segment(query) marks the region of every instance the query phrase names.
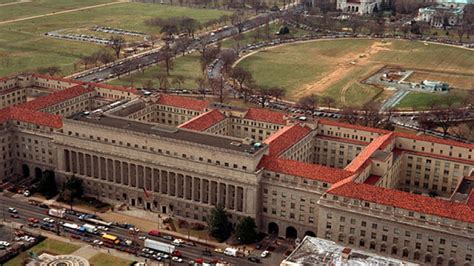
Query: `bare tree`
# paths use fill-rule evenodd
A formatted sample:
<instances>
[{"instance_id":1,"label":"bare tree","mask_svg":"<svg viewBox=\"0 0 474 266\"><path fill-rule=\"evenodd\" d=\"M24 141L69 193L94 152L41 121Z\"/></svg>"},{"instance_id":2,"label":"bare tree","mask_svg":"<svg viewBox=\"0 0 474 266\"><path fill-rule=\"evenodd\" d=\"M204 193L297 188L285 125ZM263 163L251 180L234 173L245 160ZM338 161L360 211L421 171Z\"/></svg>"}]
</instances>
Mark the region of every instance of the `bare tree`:
<instances>
[{"instance_id":1,"label":"bare tree","mask_svg":"<svg viewBox=\"0 0 474 266\"><path fill-rule=\"evenodd\" d=\"M198 92L203 95L203 98L205 98L207 91L207 87L208 83L206 78L204 77L199 77L198 79L197 77L195 81L198 86Z\"/></svg>"},{"instance_id":2,"label":"bare tree","mask_svg":"<svg viewBox=\"0 0 474 266\"><path fill-rule=\"evenodd\" d=\"M180 87L184 84L185 80L185 77L181 75L177 75L172 79L171 84L177 88L182 88Z\"/></svg>"},{"instance_id":3,"label":"bare tree","mask_svg":"<svg viewBox=\"0 0 474 266\"><path fill-rule=\"evenodd\" d=\"M447 108L443 109L440 109L432 113L431 120L434 126L441 128L443 132L443 136L447 135L448 131L453 125L454 121L460 117L462 115L458 109L454 108Z\"/></svg>"},{"instance_id":4,"label":"bare tree","mask_svg":"<svg viewBox=\"0 0 474 266\"><path fill-rule=\"evenodd\" d=\"M334 107L335 101L335 99L329 96L324 96L323 98L322 96L322 101L324 105L329 109L327 110L331 110L331 107Z\"/></svg>"},{"instance_id":5,"label":"bare tree","mask_svg":"<svg viewBox=\"0 0 474 266\"><path fill-rule=\"evenodd\" d=\"M232 49L225 49L220 52L219 57L222 62L222 70L223 74L228 75L231 73L232 69L232 65L234 64L238 57L237 53Z\"/></svg>"},{"instance_id":6,"label":"bare tree","mask_svg":"<svg viewBox=\"0 0 474 266\"><path fill-rule=\"evenodd\" d=\"M149 79L148 79L144 81L143 82L142 84L143 88L148 89L148 90L153 89L154 85L154 84L153 80Z\"/></svg>"},{"instance_id":7,"label":"bare tree","mask_svg":"<svg viewBox=\"0 0 474 266\"><path fill-rule=\"evenodd\" d=\"M189 36L193 38L195 33L200 27L200 23L196 20L192 18L186 17L185 17L181 19L180 24L180 28L185 31L188 35Z\"/></svg>"},{"instance_id":8,"label":"bare tree","mask_svg":"<svg viewBox=\"0 0 474 266\"><path fill-rule=\"evenodd\" d=\"M54 76L62 72L59 66L50 66L48 67L39 67L37 70L38 73L42 74L46 74L52 76Z\"/></svg>"},{"instance_id":9,"label":"bare tree","mask_svg":"<svg viewBox=\"0 0 474 266\"><path fill-rule=\"evenodd\" d=\"M175 54L173 50L168 46L170 45L165 45L161 51L160 56L162 57L162 61L165 68L166 72L169 77L170 73L170 70L172 70L174 66L174 62L171 60L174 58Z\"/></svg>"},{"instance_id":10,"label":"bare tree","mask_svg":"<svg viewBox=\"0 0 474 266\"><path fill-rule=\"evenodd\" d=\"M163 72L159 72L156 77L158 79L160 87L161 90L166 93L169 87L170 83L169 84L169 79L167 74Z\"/></svg>"},{"instance_id":11,"label":"bare tree","mask_svg":"<svg viewBox=\"0 0 474 266\"><path fill-rule=\"evenodd\" d=\"M205 73L207 68L218 56L220 52L220 47L216 46L211 46L202 50L200 60L201 66L201 70Z\"/></svg>"},{"instance_id":12,"label":"bare tree","mask_svg":"<svg viewBox=\"0 0 474 266\"><path fill-rule=\"evenodd\" d=\"M243 95L244 99L244 102L247 102L249 93L251 93L251 91L249 87L252 83L253 82L253 78L251 73L245 69L239 66L237 66L232 70L231 77L238 84L239 88L239 92Z\"/></svg>"},{"instance_id":13,"label":"bare tree","mask_svg":"<svg viewBox=\"0 0 474 266\"><path fill-rule=\"evenodd\" d=\"M303 109L311 111L312 116L314 116L314 113L317 107L318 101L318 99L317 95L313 94L310 94L299 99L296 105Z\"/></svg>"},{"instance_id":14,"label":"bare tree","mask_svg":"<svg viewBox=\"0 0 474 266\"><path fill-rule=\"evenodd\" d=\"M120 53L122 49L125 45L125 40L122 36L114 35L110 38L110 42L109 46L114 50L117 60L120 56Z\"/></svg>"},{"instance_id":15,"label":"bare tree","mask_svg":"<svg viewBox=\"0 0 474 266\"><path fill-rule=\"evenodd\" d=\"M256 89L256 90L258 97L258 101L261 105L262 108L266 108L265 107L272 97L271 88L266 87L262 86L258 86Z\"/></svg>"}]
</instances>

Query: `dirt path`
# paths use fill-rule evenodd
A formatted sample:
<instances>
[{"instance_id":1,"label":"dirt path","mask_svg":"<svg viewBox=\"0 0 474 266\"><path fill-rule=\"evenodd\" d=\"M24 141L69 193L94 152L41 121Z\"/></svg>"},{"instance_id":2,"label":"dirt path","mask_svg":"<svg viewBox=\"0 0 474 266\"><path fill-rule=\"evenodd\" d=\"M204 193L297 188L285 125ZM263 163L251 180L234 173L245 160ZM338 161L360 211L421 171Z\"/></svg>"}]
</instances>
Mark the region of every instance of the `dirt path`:
<instances>
[{"instance_id":1,"label":"dirt path","mask_svg":"<svg viewBox=\"0 0 474 266\"><path fill-rule=\"evenodd\" d=\"M345 95L348 90L351 84L352 86L353 82L351 82L347 83L341 90L340 95L340 101L344 106L346 102L346 100Z\"/></svg>"},{"instance_id":2,"label":"dirt path","mask_svg":"<svg viewBox=\"0 0 474 266\"><path fill-rule=\"evenodd\" d=\"M31 2L31 0L19 0L17 1L8 3L0 4L0 8L1 7L7 6L20 4L25 3Z\"/></svg>"},{"instance_id":3,"label":"dirt path","mask_svg":"<svg viewBox=\"0 0 474 266\"><path fill-rule=\"evenodd\" d=\"M15 19L12 20L0 21L0 25L2 25L16 22L29 20L39 18L68 13L74 12L102 7L106 6L119 4L127 2L130 2L127 0L119 0L119 1L90 6L79 8L69 10L54 12L49 13L40 15L38 15L27 17Z\"/></svg>"},{"instance_id":4,"label":"dirt path","mask_svg":"<svg viewBox=\"0 0 474 266\"><path fill-rule=\"evenodd\" d=\"M323 76L321 79L314 83L306 85L302 88L296 91L295 96L297 98L314 93L318 93L324 91L339 81L343 79L357 66L361 66L366 64L370 61L370 57L374 55L383 50L388 50L387 46L391 44L391 43L374 42L365 52L361 54L357 54L351 53L341 58L336 61L337 65L335 69L329 73ZM347 85L344 88L346 92L349 86Z\"/></svg>"}]
</instances>

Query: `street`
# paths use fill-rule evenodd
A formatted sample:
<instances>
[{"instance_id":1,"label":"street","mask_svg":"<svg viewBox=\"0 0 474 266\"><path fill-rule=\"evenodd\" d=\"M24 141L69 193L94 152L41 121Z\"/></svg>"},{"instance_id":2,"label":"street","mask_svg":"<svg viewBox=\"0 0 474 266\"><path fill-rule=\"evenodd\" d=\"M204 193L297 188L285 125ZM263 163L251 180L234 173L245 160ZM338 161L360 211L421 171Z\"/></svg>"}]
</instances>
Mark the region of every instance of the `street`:
<instances>
[{"instance_id":1,"label":"street","mask_svg":"<svg viewBox=\"0 0 474 266\"><path fill-rule=\"evenodd\" d=\"M36 218L41 221L44 218L51 217L47 215L47 209L32 205L25 201L1 195L0 197L2 206L2 214L1 218L7 221L12 221L23 224L26 228L29 218ZM200 258L204 259L206 262L219 260L228 262L231 265L256 265L256 263L251 262L244 258L227 256L214 252L213 248L198 245L192 246L186 244L177 248L182 253L183 263ZM122 240L133 239L130 230L112 225L107 232L118 237ZM253 252L252 256L258 257L264 265L274 265L275 261L271 257L263 259L259 256L261 252L257 250ZM78 216L67 214L67 219L61 219L65 222L74 223L81 225L86 222L79 220ZM173 241L158 237L150 236L145 232L140 232L139 236L145 236L151 239L170 244ZM16 208L18 212L18 218L11 217L7 209L11 207ZM91 242L95 239L101 239L101 237L97 235L87 234L87 237L83 237L84 240L87 239ZM61 236L67 239L71 237L71 235L63 230L61 226L59 226ZM140 245L139 252L143 247L143 240L139 240L137 235L137 241ZM211 255L203 255L206 249L211 250ZM136 259L142 262L145 258ZM60 222L58 218L52 217L58 222ZM40 232L43 230L38 228L36 229ZM153 260L152 258L148 258L148 260Z\"/></svg>"}]
</instances>

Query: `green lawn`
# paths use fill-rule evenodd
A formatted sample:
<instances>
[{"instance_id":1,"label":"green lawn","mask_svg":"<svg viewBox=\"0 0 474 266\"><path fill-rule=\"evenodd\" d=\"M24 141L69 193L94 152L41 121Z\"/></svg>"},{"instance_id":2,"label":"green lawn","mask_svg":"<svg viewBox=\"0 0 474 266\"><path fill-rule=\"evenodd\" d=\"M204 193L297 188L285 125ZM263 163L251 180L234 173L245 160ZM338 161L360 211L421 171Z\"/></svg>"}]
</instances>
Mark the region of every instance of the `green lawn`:
<instances>
[{"instance_id":1,"label":"green lawn","mask_svg":"<svg viewBox=\"0 0 474 266\"><path fill-rule=\"evenodd\" d=\"M421 92L411 92L400 101L396 108L403 109L428 109L433 102L437 102L442 104L446 104L446 102L450 101L455 105L462 104L464 100L468 97L468 92L465 90L453 89L446 94L425 93Z\"/></svg>"},{"instance_id":2,"label":"green lawn","mask_svg":"<svg viewBox=\"0 0 474 266\"><path fill-rule=\"evenodd\" d=\"M42 253L47 252L53 254L69 254L75 251L81 247L70 243L59 241L51 239L46 239L37 245L18 255L18 256L4 264L6 266L18 266L23 265L24 261L29 258L29 252L32 251L39 255Z\"/></svg>"},{"instance_id":3,"label":"green lawn","mask_svg":"<svg viewBox=\"0 0 474 266\"><path fill-rule=\"evenodd\" d=\"M123 28L129 30L135 30L150 33L159 33L159 28L145 25L144 20L153 17L160 17L164 18L186 16L192 17L202 22L219 17L224 14L230 13L216 10L184 8L175 6L137 3L122 3L120 4L41 18L18 22L0 26L0 76L6 75L23 71L33 71L39 66L59 65L63 70L63 75L69 74L75 71L73 67L75 62L83 55L90 54L102 48L102 46L80 42L61 40L46 37L43 33L55 30L85 28L100 25Z\"/></svg>"},{"instance_id":4,"label":"green lawn","mask_svg":"<svg viewBox=\"0 0 474 266\"><path fill-rule=\"evenodd\" d=\"M370 45L374 44L376 40L362 40L326 40L279 46L256 53L242 60L239 64L252 72L254 78L260 86L280 86L285 88L287 92L287 98L295 100L300 96L296 94L309 85L319 81L337 69L342 73L333 78L332 82L325 83L325 88L321 90L315 89L316 93L333 97L339 105L351 105L360 106L380 93L380 89L372 86L362 84L358 82L386 65L396 65L408 68L422 69L426 71L433 70L450 73L454 72L466 75L474 75L474 52L459 48L447 46L430 44L426 45L420 42L396 40L387 40L387 43L380 44L377 50L372 50L370 55L359 59L358 55L365 54ZM345 102L342 101L341 90L348 85L349 87L345 94ZM356 65L346 67L352 58L358 58Z\"/></svg>"},{"instance_id":5,"label":"green lawn","mask_svg":"<svg viewBox=\"0 0 474 266\"><path fill-rule=\"evenodd\" d=\"M242 38L238 43L235 39L231 38L225 39L227 40L222 41L222 47L229 48L237 48L237 45L240 45L240 47L246 46L248 44L266 40L268 40L267 35L267 31L265 27L261 27L257 29L243 33ZM281 22L277 22L269 24L269 29L268 31L270 40L278 37L274 34L284 25ZM285 37L297 37L311 33L301 29L297 29L290 26L290 34Z\"/></svg>"},{"instance_id":6,"label":"green lawn","mask_svg":"<svg viewBox=\"0 0 474 266\"><path fill-rule=\"evenodd\" d=\"M0 4L10 3L15 2L17 2L17 0L0 0Z\"/></svg>"},{"instance_id":7,"label":"green lawn","mask_svg":"<svg viewBox=\"0 0 474 266\"><path fill-rule=\"evenodd\" d=\"M285 45L259 52L244 59L238 64L250 70L258 84L269 86L281 86L285 89L290 99L295 89L317 80L327 73L331 72L335 68L334 61L334 57L343 56L349 50L359 52L363 52L372 41L368 40L363 40L356 42L350 42L343 40L338 40L334 41L325 41L309 42L290 45Z\"/></svg>"},{"instance_id":8,"label":"green lawn","mask_svg":"<svg viewBox=\"0 0 474 266\"><path fill-rule=\"evenodd\" d=\"M99 253L90 258L89 261L91 265L92 266L112 265L117 266L127 266L131 265L132 261L113 256L107 254L101 253Z\"/></svg>"},{"instance_id":9,"label":"green lawn","mask_svg":"<svg viewBox=\"0 0 474 266\"><path fill-rule=\"evenodd\" d=\"M189 55L188 55L177 58L174 62L174 67L170 74L170 83L176 75L182 75L185 79L185 83L180 87L187 89L196 89L197 87L195 80L202 76L200 61L200 53L194 53ZM135 87L142 87L147 80L153 80L154 86L158 87L159 83L156 77L158 72L164 71L164 67L162 65L158 65L147 69L143 72L135 73L130 76L125 76L120 79L112 80L114 81L109 82L114 85L131 86L132 81Z\"/></svg>"},{"instance_id":10,"label":"green lawn","mask_svg":"<svg viewBox=\"0 0 474 266\"><path fill-rule=\"evenodd\" d=\"M3 21L21 18L39 15L46 14L54 12L62 11L105 3L116 2L115 0L82 0L78 1L72 0L31 0L31 2L23 3L14 5L10 5L6 7L0 8L0 21Z\"/></svg>"}]
</instances>

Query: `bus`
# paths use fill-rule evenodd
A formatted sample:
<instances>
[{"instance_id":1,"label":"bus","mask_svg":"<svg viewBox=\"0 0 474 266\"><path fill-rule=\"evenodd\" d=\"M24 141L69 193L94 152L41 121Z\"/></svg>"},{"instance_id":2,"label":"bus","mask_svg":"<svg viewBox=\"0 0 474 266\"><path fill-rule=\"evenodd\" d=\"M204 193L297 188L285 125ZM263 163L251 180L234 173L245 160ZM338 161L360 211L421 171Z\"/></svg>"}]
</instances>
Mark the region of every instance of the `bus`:
<instances>
[{"instance_id":1,"label":"bus","mask_svg":"<svg viewBox=\"0 0 474 266\"><path fill-rule=\"evenodd\" d=\"M73 223L64 223L62 225L65 231L75 234L81 234L85 233L85 229L83 227Z\"/></svg>"},{"instance_id":2,"label":"bus","mask_svg":"<svg viewBox=\"0 0 474 266\"><path fill-rule=\"evenodd\" d=\"M100 226L111 227L112 225L112 223L111 222L107 222L100 220L92 218L86 218L83 220L93 224Z\"/></svg>"},{"instance_id":3,"label":"bus","mask_svg":"<svg viewBox=\"0 0 474 266\"><path fill-rule=\"evenodd\" d=\"M108 243L114 244L116 245L120 244L120 241L118 237L110 234L103 234L102 236L102 240Z\"/></svg>"}]
</instances>

